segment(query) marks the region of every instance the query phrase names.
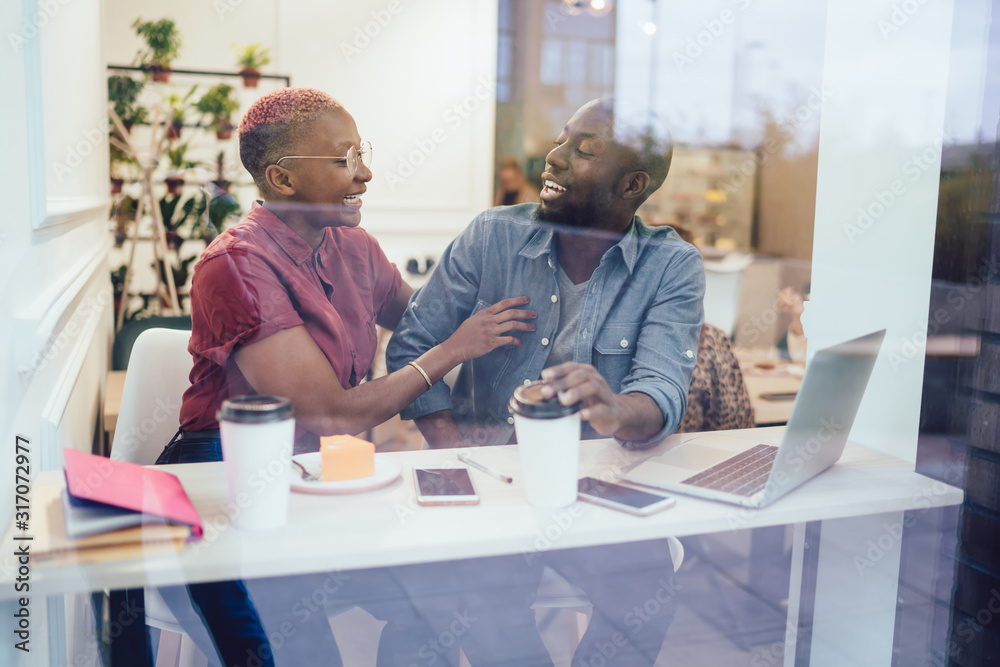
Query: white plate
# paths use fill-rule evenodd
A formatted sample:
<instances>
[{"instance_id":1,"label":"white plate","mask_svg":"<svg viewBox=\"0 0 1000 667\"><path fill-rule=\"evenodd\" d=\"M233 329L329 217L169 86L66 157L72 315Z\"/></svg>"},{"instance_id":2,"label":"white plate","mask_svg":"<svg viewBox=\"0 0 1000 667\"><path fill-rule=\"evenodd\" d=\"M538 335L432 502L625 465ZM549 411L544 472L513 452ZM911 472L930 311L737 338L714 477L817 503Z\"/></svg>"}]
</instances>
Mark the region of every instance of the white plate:
<instances>
[{"instance_id":1,"label":"white plate","mask_svg":"<svg viewBox=\"0 0 1000 667\"><path fill-rule=\"evenodd\" d=\"M391 483L400 476L401 470L398 464L391 459L379 454L375 454L375 471L373 475L361 478L339 481L305 481L301 475L301 469L294 465L290 466L291 484L291 489L300 493L317 494L348 494L365 492L381 488ZM312 452L297 455L292 458L301 464L311 473L319 473L321 469L321 452Z\"/></svg>"}]
</instances>

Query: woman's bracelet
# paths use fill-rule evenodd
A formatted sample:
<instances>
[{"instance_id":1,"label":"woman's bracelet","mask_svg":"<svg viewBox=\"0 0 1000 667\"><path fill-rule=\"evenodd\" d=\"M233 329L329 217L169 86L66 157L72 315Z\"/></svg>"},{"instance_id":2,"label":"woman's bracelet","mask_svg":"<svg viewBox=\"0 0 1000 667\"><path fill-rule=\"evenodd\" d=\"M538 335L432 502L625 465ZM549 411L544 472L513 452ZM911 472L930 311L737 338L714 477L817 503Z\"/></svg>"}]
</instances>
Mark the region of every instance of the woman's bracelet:
<instances>
[{"instance_id":1,"label":"woman's bracelet","mask_svg":"<svg viewBox=\"0 0 1000 667\"><path fill-rule=\"evenodd\" d=\"M407 365L411 366L418 371L418 372L426 382L428 389L432 388L433 384L430 379L428 375L420 365L415 361L410 361Z\"/></svg>"}]
</instances>

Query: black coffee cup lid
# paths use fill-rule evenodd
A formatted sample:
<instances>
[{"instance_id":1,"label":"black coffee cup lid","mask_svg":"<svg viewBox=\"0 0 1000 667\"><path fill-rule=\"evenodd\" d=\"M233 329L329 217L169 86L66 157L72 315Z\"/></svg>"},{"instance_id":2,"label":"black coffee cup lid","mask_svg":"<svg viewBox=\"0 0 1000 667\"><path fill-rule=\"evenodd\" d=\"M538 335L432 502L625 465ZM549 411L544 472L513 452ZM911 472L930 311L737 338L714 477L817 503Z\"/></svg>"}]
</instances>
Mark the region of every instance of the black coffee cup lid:
<instances>
[{"instance_id":1,"label":"black coffee cup lid","mask_svg":"<svg viewBox=\"0 0 1000 667\"><path fill-rule=\"evenodd\" d=\"M282 421L294 417L294 412L289 399L285 397L265 395L243 395L224 400L220 409L216 415L217 420L244 424L263 423Z\"/></svg>"},{"instance_id":2,"label":"black coffee cup lid","mask_svg":"<svg viewBox=\"0 0 1000 667\"><path fill-rule=\"evenodd\" d=\"M511 412L520 416L535 419L554 419L574 414L580 411L583 407L581 402L568 406L562 405L559 401L557 396L547 399L542 396L542 388L549 383L537 381L518 387L509 402L509 407Z\"/></svg>"}]
</instances>

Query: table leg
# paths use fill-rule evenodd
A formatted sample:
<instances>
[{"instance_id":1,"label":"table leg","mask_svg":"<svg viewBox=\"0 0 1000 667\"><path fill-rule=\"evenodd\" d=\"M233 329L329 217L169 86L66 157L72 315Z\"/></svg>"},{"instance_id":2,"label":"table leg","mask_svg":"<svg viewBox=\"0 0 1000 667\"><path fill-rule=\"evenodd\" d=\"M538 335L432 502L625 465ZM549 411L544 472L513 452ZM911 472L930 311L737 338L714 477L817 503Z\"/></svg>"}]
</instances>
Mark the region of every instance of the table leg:
<instances>
[{"instance_id":1,"label":"table leg","mask_svg":"<svg viewBox=\"0 0 1000 667\"><path fill-rule=\"evenodd\" d=\"M824 521L820 534L809 665L813 667L840 667L847 665L862 667L889 667L892 658L903 524L903 511Z\"/></svg>"},{"instance_id":2,"label":"table leg","mask_svg":"<svg viewBox=\"0 0 1000 667\"><path fill-rule=\"evenodd\" d=\"M798 523L793 525L792 554L790 569L790 580L785 641L783 649L784 660L783 667L795 667L800 623L800 611L803 595L803 570L805 554L807 523Z\"/></svg>"}]
</instances>

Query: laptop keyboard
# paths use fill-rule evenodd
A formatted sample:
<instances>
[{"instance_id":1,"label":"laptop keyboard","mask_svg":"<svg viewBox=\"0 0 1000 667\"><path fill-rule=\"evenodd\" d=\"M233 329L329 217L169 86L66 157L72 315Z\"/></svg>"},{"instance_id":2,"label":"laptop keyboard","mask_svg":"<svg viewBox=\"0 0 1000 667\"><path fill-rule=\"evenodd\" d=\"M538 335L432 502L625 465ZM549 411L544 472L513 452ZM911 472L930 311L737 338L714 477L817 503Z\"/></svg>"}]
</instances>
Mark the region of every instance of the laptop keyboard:
<instances>
[{"instance_id":1,"label":"laptop keyboard","mask_svg":"<svg viewBox=\"0 0 1000 667\"><path fill-rule=\"evenodd\" d=\"M779 447L760 444L742 453L728 459L702 472L683 481L682 483L743 496L751 496L764 488Z\"/></svg>"}]
</instances>

